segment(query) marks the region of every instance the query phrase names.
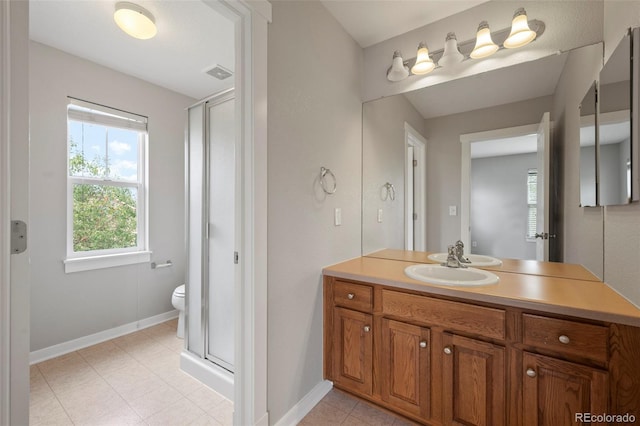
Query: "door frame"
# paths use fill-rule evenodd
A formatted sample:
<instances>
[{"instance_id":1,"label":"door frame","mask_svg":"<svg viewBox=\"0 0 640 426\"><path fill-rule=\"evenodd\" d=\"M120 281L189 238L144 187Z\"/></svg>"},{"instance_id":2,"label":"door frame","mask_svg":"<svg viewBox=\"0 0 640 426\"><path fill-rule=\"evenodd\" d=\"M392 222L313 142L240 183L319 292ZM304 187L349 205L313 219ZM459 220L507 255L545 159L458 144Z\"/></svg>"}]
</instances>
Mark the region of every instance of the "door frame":
<instances>
[{"instance_id":1,"label":"door frame","mask_svg":"<svg viewBox=\"0 0 640 426\"><path fill-rule=\"evenodd\" d=\"M240 284L237 288L234 304L235 318L235 332L234 425L268 425L267 396L267 261L267 46L267 26L272 21L271 4L266 0L250 1L240 0L201 0L231 20L235 28L235 88L237 120L235 133L240 136L238 158L240 180L241 206L239 259L240 273Z\"/></svg>"},{"instance_id":2,"label":"door frame","mask_svg":"<svg viewBox=\"0 0 640 426\"><path fill-rule=\"evenodd\" d=\"M426 158L427 140L409 124L405 121L404 125L405 133L405 248L412 250L425 251L427 238L426 231ZM417 166L409 168L409 149L413 147L413 155L417 160ZM413 228L413 247L409 248L409 230ZM410 199L413 199L413 211L410 211ZM417 220L413 220L413 213L417 213ZM409 185L409 180L413 180L413 185ZM409 224L413 224L412 228Z\"/></svg>"},{"instance_id":3,"label":"door frame","mask_svg":"<svg viewBox=\"0 0 640 426\"><path fill-rule=\"evenodd\" d=\"M25 1L12 0L0 2L0 195L0 387L0 424L27 424L29 417L29 308L30 300L29 251L12 255L10 246L11 220L22 220L28 224L29 168L28 73L29 47L28 24L29 4Z\"/></svg>"},{"instance_id":4,"label":"door frame","mask_svg":"<svg viewBox=\"0 0 640 426\"><path fill-rule=\"evenodd\" d=\"M466 247L471 248L470 233L470 199L471 195L470 191L471 149L471 144L477 142L481 142L489 140L498 139L510 138L534 134L538 132L539 123L527 125L518 126L460 135L461 151L461 196L460 219L461 223L460 234L460 238Z\"/></svg>"}]
</instances>

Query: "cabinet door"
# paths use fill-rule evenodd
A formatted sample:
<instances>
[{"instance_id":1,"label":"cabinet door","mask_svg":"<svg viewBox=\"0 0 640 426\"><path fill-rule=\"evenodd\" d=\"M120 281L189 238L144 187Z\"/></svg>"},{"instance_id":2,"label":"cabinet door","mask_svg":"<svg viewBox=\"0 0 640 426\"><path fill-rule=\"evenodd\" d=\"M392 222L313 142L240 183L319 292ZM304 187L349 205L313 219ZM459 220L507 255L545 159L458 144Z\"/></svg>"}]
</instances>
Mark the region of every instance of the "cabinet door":
<instances>
[{"instance_id":1,"label":"cabinet door","mask_svg":"<svg viewBox=\"0 0 640 426\"><path fill-rule=\"evenodd\" d=\"M334 308L333 353L333 379L336 384L349 389L369 395L372 393L372 369L373 359L372 347L373 342L372 335L372 315L341 308Z\"/></svg>"},{"instance_id":2,"label":"cabinet door","mask_svg":"<svg viewBox=\"0 0 640 426\"><path fill-rule=\"evenodd\" d=\"M525 352L523 356L523 397L524 401L523 412L525 426L542 425L557 426L583 424L578 414L583 413L603 414L608 412L608 372L574 363Z\"/></svg>"},{"instance_id":3,"label":"cabinet door","mask_svg":"<svg viewBox=\"0 0 640 426\"><path fill-rule=\"evenodd\" d=\"M429 329L387 319L382 319L382 341L380 347L380 371L382 379L381 392L383 400L394 405L400 409L425 419L429 418L430 386L430 333Z\"/></svg>"},{"instance_id":4,"label":"cabinet door","mask_svg":"<svg viewBox=\"0 0 640 426\"><path fill-rule=\"evenodd\" d=\"M506 399L505 388L505 351L503 347L451 334L445 333L443 337L443 411L445 424L454 425L500 426L505 424Z\"/></svg>"}]
</instances>

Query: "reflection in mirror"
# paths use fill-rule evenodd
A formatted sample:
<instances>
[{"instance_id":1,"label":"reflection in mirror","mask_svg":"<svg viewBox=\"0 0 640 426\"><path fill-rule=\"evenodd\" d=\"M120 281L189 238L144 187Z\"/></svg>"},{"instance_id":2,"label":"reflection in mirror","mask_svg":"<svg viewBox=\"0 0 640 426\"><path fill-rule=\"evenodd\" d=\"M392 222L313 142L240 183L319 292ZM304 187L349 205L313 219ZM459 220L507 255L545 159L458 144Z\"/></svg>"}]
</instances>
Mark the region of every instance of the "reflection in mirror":
<instances>
[{"instance_id":1,"label":"reflection in mirror","mask_svg":"<svg viewBox=\"0 0 640 426\"><path fill-rule=\"evenodd\" d=\"M599 205L609 205L628 204L631 200L631 80L631 35L627 34L620 42L602 70L599 77L598 104L599 109L598 122L598 161Z\"/></svg>"},{"instance_id":2,"label":"reflection in mirror","mask_svg":"<svg viewBox=\"0 0 640 426\"><path fill-rule=\"evenodd\" d=\"M423 136L424 132L424 119L411 103L402 94L363 104L363 203L362 224L363 228L362 253L366 254L386 248L416 250L425 250L426 232L426 210L425 175L426 141Z\"/></svg>"},{"instance_id":3,"label":"reflection in mirror","mask_svg":"<svg viewBox=\"0 0 640 426\"><path fill-rule=\"evenodd\" d=\"M466 253L487 254L507 258L536 258L530 249L536 246L526 234L534 232L529 223L528 185L529 171L537 166L526 167L520 179L519 225L514 225L522 243L518 250L507 249L496 254L482 251L482 247L471 247L468 231L466 238L461 231L462 212L468 211L469 192L461 198L460 178L465 166L468 174L470 164L462 166L460 135L513 127L529 127L527 134L536 134L542 114L553 106L553 94L563 70L568 54L561 54L431 86L411 92L363 103L362 255L393 256L393 250L411 250L411 241L415 242L412 250L425 250L429 252L446 252L447 246L459 239L464 240ZM409 153L412 128L419 139L424 135L428 140L427 151L429 180L404 175L410 168ZM419 213L413 217L407 194L414 193L414 212L418 212L418 194L427 195L429 234L417 228L425 216ZM478 244L488 248L500 237L499 233L489 231L484 237L474 239ZM384 196L386 182L394 185L396 196L395 201ZM427 191L414 188L412 192L410 182L422 182ZM500 196L499 207L513 202ZM418 236L427 240L421 249ZM411 223L416 225L411 233ZM473 226L479 231L481 226Z\"/></svg>"},{"instance_id":4,"label":"reflection in mirror","mask_svg":"<svg viewBox=\"0 0 640 426\"><path fill-rule=\"evenodd\" d=\"M597 167L596 152L596 82L594 82L580 104L580 206L585 207L595 206L598 204L597 197L597 186L596 171Z\"/></svg>"}]
</instances>

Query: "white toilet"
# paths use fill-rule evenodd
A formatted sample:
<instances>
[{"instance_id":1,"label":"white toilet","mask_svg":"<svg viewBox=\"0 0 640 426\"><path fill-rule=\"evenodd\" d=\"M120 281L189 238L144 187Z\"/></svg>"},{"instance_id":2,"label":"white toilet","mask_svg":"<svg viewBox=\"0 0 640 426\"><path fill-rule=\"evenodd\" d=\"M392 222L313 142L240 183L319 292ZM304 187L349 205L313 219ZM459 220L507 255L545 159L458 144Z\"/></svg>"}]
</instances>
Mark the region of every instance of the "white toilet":
<instances>
[{"instance_id":1,"label":"white toilet","mask_svg":"<svg viewBox=\"0 0 640 426\"><path fill-rule=\"evenodd\" d=\"M180 311L179 312L177 331L177 338L184 338L184 321L185 299L185 286L184 284L177 287L174 291L172 295L172 304L176 310Z\"/></svg>"}]
</instances>

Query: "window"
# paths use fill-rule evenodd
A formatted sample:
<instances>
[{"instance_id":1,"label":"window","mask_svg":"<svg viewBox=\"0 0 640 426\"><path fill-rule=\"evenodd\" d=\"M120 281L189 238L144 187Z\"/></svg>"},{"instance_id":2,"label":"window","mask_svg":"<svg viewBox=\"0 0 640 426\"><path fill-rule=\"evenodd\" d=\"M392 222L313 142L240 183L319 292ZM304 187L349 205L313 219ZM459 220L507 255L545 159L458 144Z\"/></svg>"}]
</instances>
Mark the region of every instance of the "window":
<instances>
[{"instance_id":1,"label":"window","mask_svg":"<svg viewBox=\"0 0 640 426\"><path fill-rule=\"evenodd\" d=\"M527 175L527 202L528 206L527 229L526 240L535 241L537 222L537 169L529 169Z\"/></svg>"},{"instance_id":2,"label":"window","mask_svg":"<svg viewBox=\"0 0 640 426\"><path fill-rule=\"evenodd\" d=\"M69 272L148 261L150 257L147 251L146 226L146 180L145 165L147 138L147 118L141 116L70 98L67 119L68 128L67 229L67 258L64 269Z\"/></svg>"}]
</instances>

